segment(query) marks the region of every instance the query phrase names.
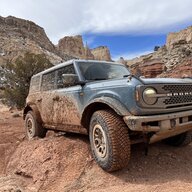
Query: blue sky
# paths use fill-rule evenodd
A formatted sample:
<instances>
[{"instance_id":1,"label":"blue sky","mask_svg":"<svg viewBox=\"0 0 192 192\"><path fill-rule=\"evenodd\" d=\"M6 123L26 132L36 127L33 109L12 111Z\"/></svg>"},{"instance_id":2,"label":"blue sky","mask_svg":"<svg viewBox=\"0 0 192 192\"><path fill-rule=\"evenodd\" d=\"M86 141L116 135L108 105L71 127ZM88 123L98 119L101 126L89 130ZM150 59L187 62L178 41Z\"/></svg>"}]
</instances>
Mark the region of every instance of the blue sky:
<instances>
[{"instance_id":1,"label":"blue sky","mask_svg":"<svg viewBox=\"0 0 192 192\"><path fill-rule=\"evenodd\" d=\"M94 48L98 46L103 45L109 47L111 53L112 59L117 60L121 57L125 58L126 59L130 59L143 55L153 52L155 46L161 46L165 45L166 41L167 34L170 32L177 32L186 28L192 25L192 20L188 22L185 21L182 23L171 25L162 31L157 32L153 33L153 30L151 33L147 34L127 34L129 35L123 34L116 35L112 34L105 35L99 34L84 34L83 36L84 44L88 44L89 48Z\"/></svg>"},{"instance_id":2,"label":"blue sky","mask_svg":"<svg viewBox=\"0 0 192 192\"><path fill-rule=\"evenodd\" d=\"M185 22L169 26L167 29L163 29L166 31L160 31L155 33L154 35L152 31L151 34L127 34L129 35L123 34L115 35L107 34L109 35L103 34L105 35L99 34L84 34L83 36L84 44L87 44L90 48L94 48L101 45L105 45L105 46L109 47L111 53L112 59L117 60L121 57L126 58L124 59L129 59L133 58L153 52L155 46L161 46L165 45L166 41L167 34L170 32L177 32L188 27L192 25L192 20L189 22Z\"/></svg>"},{"instance_id":3,"label":"blue sky","mask_svg":"<svg viewBox=\"0 0 192 192\"><path fill-rule=\"evenodd\" d=\"M147 54L153 51L155 45L160 46L165 45L166 35L142 35L138 36L126 35L121 35L109 36L103 35L85 34L87 35L83 35L84 42L86 45L86 42L91 49L100 45L104 45L108 46L111 52L111 55L114 60L118 60L121 56L127 59L130 59L140 55Z\"/></svg>"},{"instance_id":4,"label":"blue sky","mask_svg":"<svg viewBox=\"0 0 192 192\"><path fill-rule=\"evenodd\" d=\"M169 32L178 31L192 25L192 0L163 0L159 1L151 0L74 0L19 0L1 0L0 15L5 17L10 15L32 21L44 28L48 36L53 43L57 44L58 40L64 36L83 35L84 41L88 43L89 47L93 48L101 45L105 45L109 47L111 52L112 58L115 60L122 56L126 59L129 59L153 51L155 45L164 45L166 40L166 34Z\"/></svg>"}]
</instances>

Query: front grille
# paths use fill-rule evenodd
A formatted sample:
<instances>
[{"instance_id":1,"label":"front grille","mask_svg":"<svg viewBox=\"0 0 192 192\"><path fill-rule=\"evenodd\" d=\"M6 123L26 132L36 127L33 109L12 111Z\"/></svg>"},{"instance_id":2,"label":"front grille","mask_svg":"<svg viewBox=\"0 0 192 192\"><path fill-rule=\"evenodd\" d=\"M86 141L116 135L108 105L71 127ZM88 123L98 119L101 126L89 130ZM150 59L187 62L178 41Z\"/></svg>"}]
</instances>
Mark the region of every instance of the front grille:
<instances>
[{"instance_id":1,"label":"front grille","mask_svg":"<svg viewBox=\"0 0 192 192\"><path fill-rule=\"evenodd\" d=\"M176 93L191 92L192 94L192 85L190 84L188 85L184 84L186 85L181 84L183 85L177 85L173 84L175 85L164 85L163 88L165 91L168 91L172 93Z\"/></svg>"},{"instance_id":2,"label":"front grille","mask_svg":"<svg viewBox=\"0 0 192 192\"><path fill-rule=\"evenodd\" d=\"M181 104L186 103L191 103L192 101L192 96L173 96L169 99L165 99L164 103L167 105L170 104L180 104L183 103Z\"/></svg>"},{"instance_id":3,"label":"front grille","mask_svg":"<svg viewBox=\"0 0 192 192\"><path fill-rule=\"evenodd\" d=\"M162 89L170 94L170 96L162 102L166 105L175 105L175 104L179 106L180 105L187 105L192 103L192 85L164 85L162 88Z\"/></svg>"}]
</instances>

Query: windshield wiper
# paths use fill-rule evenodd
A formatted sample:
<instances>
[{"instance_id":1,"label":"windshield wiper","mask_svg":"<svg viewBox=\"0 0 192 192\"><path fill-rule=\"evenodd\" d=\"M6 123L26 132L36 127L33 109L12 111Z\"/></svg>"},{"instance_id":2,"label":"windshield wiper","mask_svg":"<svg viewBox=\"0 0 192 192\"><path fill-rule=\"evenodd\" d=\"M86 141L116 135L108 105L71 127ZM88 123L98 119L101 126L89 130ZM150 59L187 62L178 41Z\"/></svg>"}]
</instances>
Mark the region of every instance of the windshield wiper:
<instances>
[{"instance_id":1,"label":"windshield wiper","mask_svg":"<svg viewBox=\"0 0 192 192\"><path fill-rule=\"evenodd\" d=\"M128 75L123 75L123 77L128 77L133 75L130 74L126 74Z\"/></svg>"},{"instance_id":2,"label":"windshield wiper","mask_svg":"<svg viewBox=\"0 0 192 192\"><path fill-rule=\"evenodd\" d=\"M90 79L93 80L107 80L107 78L96 78L94 79Z\"/></svg>"}]
</instances>

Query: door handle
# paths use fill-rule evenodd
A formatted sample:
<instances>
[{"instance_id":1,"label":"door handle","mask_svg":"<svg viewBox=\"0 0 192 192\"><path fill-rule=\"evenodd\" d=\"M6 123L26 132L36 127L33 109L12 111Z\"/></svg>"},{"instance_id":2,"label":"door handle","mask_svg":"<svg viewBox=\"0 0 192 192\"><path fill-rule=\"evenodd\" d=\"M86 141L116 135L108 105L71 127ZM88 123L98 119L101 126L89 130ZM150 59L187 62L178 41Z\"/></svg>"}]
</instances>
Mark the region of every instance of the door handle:
<instances>
[{"instance_id":1,"label":"door handle","mask_svg":"<svg viewBox=\"0 0 192 192\"><path fill-rule=\"evenodd\" d=\"M59 101L60 97L59 96L55 96L54 98L53 96L53 101Z\"/></svg>"},{"instance_id":2,"label":"door handle","mask_svg":"<svg viewBox=\"0 0 192 192\"><path fill-rule=\"evenodd\" d=\"M36 102L41 102L42 100L42 98L40 98L36 100L38 101Z\"/></svg>"}]
</instances>

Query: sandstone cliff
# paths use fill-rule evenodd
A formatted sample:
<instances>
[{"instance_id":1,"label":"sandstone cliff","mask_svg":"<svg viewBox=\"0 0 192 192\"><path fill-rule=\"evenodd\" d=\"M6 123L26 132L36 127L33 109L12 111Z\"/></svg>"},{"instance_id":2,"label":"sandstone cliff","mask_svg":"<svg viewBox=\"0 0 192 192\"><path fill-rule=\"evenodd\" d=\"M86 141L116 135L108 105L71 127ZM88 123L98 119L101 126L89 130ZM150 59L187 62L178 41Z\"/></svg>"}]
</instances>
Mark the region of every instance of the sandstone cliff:
<instances>
[{"instance_id":1,"label":"sandstone cliff","mask_svg":"<svg viewBox=\"0 0 192 192\"><path fill-rule=\"evenodd\" d=\"M102 46L92 49L90 49L86 46L84 46L82 36L78 35L76 36L67 36L59 40L57 47L59 52L64 53L70 54L77 58L84 59L96 60L100 60L111 61L110 51L109 50L106 46Z\"/></svg>"},{"instance_id":2,"label":"sandstone cliff","mask_svg":"<svg viewBox=\"0 0 192 192\"><path fill-rule=\"evenodd\" d=\"M146 71L147 69L148 76L154 77L159 75L162 76L166 76L169 74L170 78L172 75L172 71L174 75L174 70L177 69L177 71L179 66L181 67L187 63L188 63L188 70L192 70L192 65L189 64L191 60L192 54L192 26L177 33L172 33L168 34L167 38L166 43L165 45L161 47L156 51L147 55L142 56L138 58L135 58L131 60L126 60L126 64L131 67L129 68L135 72L139 69L140 69L142 75L146 75ZM180 77L184 74L180 73Z\"/></svg>"},{"instance_id":3,"label":"sandstone cliff","mask_svg":"<svg viewBox=\"0 0 192 192\"><path fill-rule=\"evenodd\" d=\"M7 60L13 60L27 52L31 52L36 54L40 54L44 53L50 61L54 64L61 63L61 62L75 58L86 59L90 59L107 60L107 61L111 60L110 53L107 47L100 47L92 50L85 46L84 47L82 36L78 35L78 36L69 37L69 36L60 39L58 45L56 46L50 41L45 32L43 28L35 24L34 22L14 17L10 16L4 18L0 16L0 65L6 64Z\"/></svg>"},{"instance_id":4,"label":"sandstone cliff","mask_svg":"<svg viewBox=\"0 0 192 192\"><path fill-rule=\"evenodd\" d=\"M108 47L104 46L100 46L100 47L95 48L91 50L91 52L94 56L95 61L96 60L100 60L111 61L110 51L109 51Z\"/></svg>"},{"instance_id":5,"label":"sandstone cliff","mask_svg":"<svg viewBox=\"0 0 192 192\"><path fill-rule=\"evenodd\" d=\"M89 48L85 47L84 46L82 36L78 35L76 36L67 36L59 40L58 44L57 46L59 51L62 53L72 54L74 57L82 59L94 59L94 57L90 51Z\"/></svg>"},{"instance_id":6,"label":"sandstone cliff","mask_svg":"<svg viewBox=\"0 0 192 192\"><path fill-rule=\"evenodd\" d=\"M44 29L37 25L31 21L28 21L23 19L19 19L11 16L5 17L7 18L0 17L1 30L1 34L7 35L10 37L11 35L15 36L14 35L22 34L23 39L28 38L34 40L36 43L40 45L40 47L45 48L46 50L54 52L54 46L48 38L45 33Z\"/></svg>"}]
</instances>

